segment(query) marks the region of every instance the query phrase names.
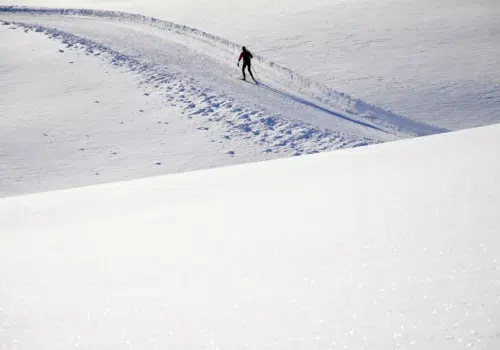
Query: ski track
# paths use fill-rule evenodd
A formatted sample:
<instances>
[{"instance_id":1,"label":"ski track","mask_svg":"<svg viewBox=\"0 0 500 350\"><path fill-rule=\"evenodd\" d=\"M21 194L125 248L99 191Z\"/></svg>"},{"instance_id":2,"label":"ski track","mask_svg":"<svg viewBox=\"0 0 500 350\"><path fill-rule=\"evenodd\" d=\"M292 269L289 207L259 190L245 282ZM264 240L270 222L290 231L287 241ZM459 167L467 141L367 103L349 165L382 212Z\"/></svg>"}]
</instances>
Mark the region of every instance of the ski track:
<instances>
[{"instance_id":1,"label":"ski track","mask_svg":"<svg viewBox=\"0 0 500 350\"><path fill-rule=\"evenodd\" d=\"M138 25L145 25L173 33L177 36L180 43L184 44L192 39L210 48L204 51L210 60L222 51L232 58L238 53L239 45L196 29L136 14L88 9L52 9L0 6L0 13L13 15L14 20L3 20L4 25L12 24L11 28L22 27L27 32L39 32L64 43L68 49L82 49L89 55L99 56L105 60L109 60L115 67L124 67L142 75L142 85L146 95L154 89L160 89L169 104L182 106L189 117L201 119L207 130L213 127L225 129L232 137L240 137L264 146L265 152L282 152L289 155L298 155L335 149L357 147L398 138L426 135L448 131L436 127L413 121L332 90L275 63L256 55L259 64L258 79L266 78L261 86L246 86L245 88L266 90L290 105L290 109L273 110L272 106L239 99L224 91L220 92L213 86L200 84L199 79L174 68L149 60L140 53L132 54L117 51L107 45L73 33L48 26L16 19L16 14L29 15L35 18L53 17L74 19L89 18ZM314 114L319 117L307 119L283 114L283 112L293 113L294 108L307 116ZM329 123L345 123L338 126L328 127ZM222 61L217 69L227 69ZM272 81L272 87L267 81Z\"/></svg>"},{"instance_id":2,"label":"ski track","mask_svg":"<svg viewBox=\"0 0 500 350\"><path fill-rule=\"evenodd\" d=\"M41 26L15 22L10 22L15 25L24 28L25 32L35 32L42 33L65 44L67 49L83 49L87 55L99 56L105 60L109 60L115 67L126 67L132 71L140 73L144 78L141 84L146 96L150 94L152 89L162 89L167 103L173 106L181 105L189 118L202 118L199 130L222 129L226 131L228 138L240 138L251 141L262 146L265 153L280 153L286 156L296 156L337 149L360 147L379 142L375 139L360 137L347 133L318 128L301 121L292 121L262 109L249 108L225 96L214 94L209 90L198 87L189 80L179 79L179 75L166 72L161 72L131 57L109 49L99 44L56 29L46 28Z\"/></svg>"}]
</instances>

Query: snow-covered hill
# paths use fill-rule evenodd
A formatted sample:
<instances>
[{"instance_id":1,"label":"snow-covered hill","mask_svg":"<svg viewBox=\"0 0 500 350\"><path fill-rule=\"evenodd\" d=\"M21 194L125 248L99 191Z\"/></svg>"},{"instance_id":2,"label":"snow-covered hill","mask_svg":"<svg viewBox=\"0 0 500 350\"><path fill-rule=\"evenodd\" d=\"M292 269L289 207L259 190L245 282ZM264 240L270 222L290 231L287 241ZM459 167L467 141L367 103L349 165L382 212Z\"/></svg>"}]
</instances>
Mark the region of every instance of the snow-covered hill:
<instances>
[{"instance_id":1,"label":"snow-covered hill","mask_svg":"<svg viewBox=\"0 0 500 350\"><path fill-rule=\"evenodd\" d=\"M329 87L413 119L453 130L499 122L500 85L500 32L500 2L496 0L279 0L256 0L244 2L229 0L206 1L202 0L169 1L161 0L19 0L4 0L3 4L42 6L100 8L138 13L194 27L241 44L245 44L262 56Z\"/></svg>"},{"instance_id":2,"label":"snow-covered hill","mask_svg":"<svg viewBox=\"0 0 500 350\"><path fill-rule=\"evenodd\" d=\"M6 1L0 9L1 35L0 67L2 74L0 85L0 196L11 195L200 169L359 146L498 122L500 99L500 65L498 61L498 21L500 9L495 1L472 2L448 0L435 4L428 1L292 1L278 0L271 3L259 0L244 4L224 0L212 1L190 0L181 2L84 0L66 1L48 0L41 4L37 1ZM242 43L248 45L257 56L254 66L260 84L256 86L239 81L235 58ZM7 5L58 6L64 9L16 8ZM75 7L98 8L103 10L67 10Z\"/></svg>"},{"instance_id":3,"label":"snow-covered hill","mask_svg":"<svg viewBox=\"0 0 500 350\"><path fill-rule=\"evenodd\" d=\"M465 348L495 350L500 348L500 215L499 163L500 125L329 153L90 187L0 199L0 343L7 349L244 349L402 349L453 350Z\"/></svg>"},{"instance_id":4,"label":"snow-covered hill","mask_svg":"<svg viewBox=\"0 0 500 350\"><path fill-rule=\"evenodd\" d=\"M239 47L227 40L201 31L169 22L133 14L104 11L0 7L2 47L2 90L0 96L1 182L0 195L14 195L234 164L359 146L402 138L439 133L447 130L411 120L335 91L276 63L257 56L255 66L259 84L248 84L235 79L240 74L235 64Z\"/></svg>"},{"instance_id":5,"label":"snow-covered hill","mask_svg":"<svg viewBox=\"0 0 500 350\"><path fill-rule=\"evenodd\" d=\"M496 350L500 348L500 197L498 151L500 147L500 124L450 133L446 131L500 122L500 6L496 0L367 0L255 0L251 1L159 0L4 0L0 7L0 198L0 244L0 344L2 349L52 350L63 349L424 349L437 350L469 348ZM254 67L259 84L238 81L237 52L243 43L256 53ZM55 6L22 8L9 5Z\"/></svg>"}]
</instances>

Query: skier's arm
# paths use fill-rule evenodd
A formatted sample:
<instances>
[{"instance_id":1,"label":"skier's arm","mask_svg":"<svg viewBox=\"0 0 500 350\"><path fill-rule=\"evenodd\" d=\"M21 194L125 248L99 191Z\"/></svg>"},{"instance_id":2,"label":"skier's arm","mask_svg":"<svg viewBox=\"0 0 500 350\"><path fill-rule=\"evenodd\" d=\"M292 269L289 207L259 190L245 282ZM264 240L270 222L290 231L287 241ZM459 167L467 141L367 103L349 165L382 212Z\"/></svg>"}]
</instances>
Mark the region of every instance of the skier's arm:
<instances>
[{"instance_id":1,"label":"skier's arm","mask_svg":"<svg viewBox=\"0 0 500 350\"><path fill-rule=\"evenodd\" d=\"M239 64L243 57L243 52L242 52L239 57L238 62L238 67L239 65Z\"/></svg>"}]
</instances>

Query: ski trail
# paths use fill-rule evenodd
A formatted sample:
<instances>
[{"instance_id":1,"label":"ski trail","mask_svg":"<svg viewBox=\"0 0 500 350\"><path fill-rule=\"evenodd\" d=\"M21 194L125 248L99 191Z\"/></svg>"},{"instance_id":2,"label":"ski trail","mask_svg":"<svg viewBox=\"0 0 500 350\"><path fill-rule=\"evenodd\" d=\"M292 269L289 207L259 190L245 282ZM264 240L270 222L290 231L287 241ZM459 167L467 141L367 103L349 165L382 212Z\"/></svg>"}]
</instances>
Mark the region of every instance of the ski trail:
<instances>
[{"instance_id":1,"label":"ski trail","mask_svg":"<svg viewBox=\"0 0 500 350\"><path fill-rule=\"evenodd\" d=\"M13 29L21 27L26 33L33 32L45 35L66 45L66 49L81 50L87 55L91 55L110 62L117 68L125 68L133 72L138 73L142 80L140 84L146 97L155 90L165 97L165 105L180 106L184 109L183 115L190 119L195 119L197 129L202 131L219 130L225 131L227 139L240 139L252 142L262 149L264 154L275 154L281 156L295 156L337 149L359 147L379 142L369 138L356 136L351 134L318 128L303 122L290 120L260 108L252 108L226 96L214 93L212 90L199 87L192 78L183 77L178 73L159 69L144 62L110 49L105 46L60 30L47 28L37 25L13 22L3 22Z\"/></svg>"},{"instance_id":2,"label":"ski trail","mask_svg":"<svg viewBox=\"0 0 500 350\"><path fill-rule=\"evenodd\" d=\"M386 132L386 131L373 125L354 119L340 113L320 106L314 103L293 95L279 90L267 85L263 83L257 83L257 85L262 87L274 93L288 98L302 104L321 111L326 113L351 122L360 125L373 129L380 131Z\"/></svg>"},{"instance_id":3,"label":"ski trail","mask_svg":"<svg viewBox=\"0 0 500 350\"><path fill-rule=\"evenodd\" d=\"M0 11L21 21L47 27L53 26L66 33L72 33L92 43L92 45L98 44L122 55L121 60L131 60L131 65L135 68L142 63L149 65L149 69L179 80L190 81L207 90L217 92L254 109L264 110L278 118L282 118L297 123L304 123L323 129L346 133L354 136L382 141L413 136L427 135L447 131L436 127L416 122L332 90L275 63L256 55L259 79L262 79L260 87L267 92L257 90L255 86L242 87L226 78L240 73L234 68L234 59L240 47L227 40L196 29L157 19L129 13L98 10L74 9L51 9L2 6ZM167 48L175 52L162 62L158 57L162 57ZM109 28L104 35L95 31L97 23L100 27ZM168 72L159 68L163 65L168 66ZM186 77L186 71L193 73L190 77ZM155 50L160 45L163 49ZM268 96L271 91L275 96ZM205 71L209 66L210 72ZM150 29L156 30L153 34Z\"/></svg>"}]
</instances>

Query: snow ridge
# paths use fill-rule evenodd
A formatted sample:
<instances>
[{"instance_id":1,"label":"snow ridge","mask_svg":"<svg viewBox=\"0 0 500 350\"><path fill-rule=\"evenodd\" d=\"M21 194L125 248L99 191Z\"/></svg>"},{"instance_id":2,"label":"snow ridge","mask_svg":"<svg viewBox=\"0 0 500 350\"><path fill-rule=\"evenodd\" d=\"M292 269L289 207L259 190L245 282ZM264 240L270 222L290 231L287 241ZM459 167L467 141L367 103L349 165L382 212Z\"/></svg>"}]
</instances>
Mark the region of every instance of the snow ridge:
<instances>
[{"instance_id":1,"label":"snow ridge","mask_svg":"<svg viewBox=\"0 0 500 350\"><path fill-rule=\"evenodd\" d=\"M273 82L279 84L281 89L286 91L282 94L295 101L307 101L306 105L332 110L323 106L335 106L337 116L379 130L383 130L392 134L401 134L408 136L421 136L445 132L448 130L412 120L347 95L329 88L276 63L268 60L261 56L255 55L256 59L264 69L258 74L264 78L272 77ZM77 9L7 6L0 6L0 12L27 14L40 16L49 15L95 17L118 21L123 21L146 25L173 32L210 45L230 54L237 54L241 46L228 40L198 29L151 17L119 11L112 11L88 9ZM315 100L314 104L308 100Z\"/></svg>"}]
</instances>

